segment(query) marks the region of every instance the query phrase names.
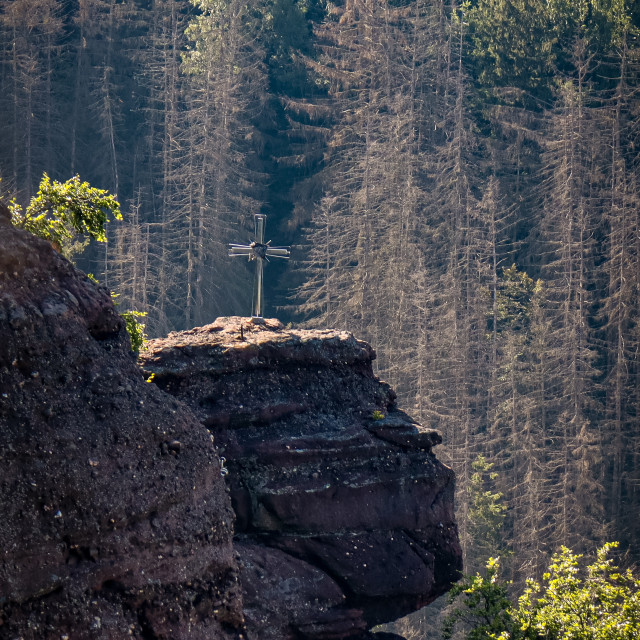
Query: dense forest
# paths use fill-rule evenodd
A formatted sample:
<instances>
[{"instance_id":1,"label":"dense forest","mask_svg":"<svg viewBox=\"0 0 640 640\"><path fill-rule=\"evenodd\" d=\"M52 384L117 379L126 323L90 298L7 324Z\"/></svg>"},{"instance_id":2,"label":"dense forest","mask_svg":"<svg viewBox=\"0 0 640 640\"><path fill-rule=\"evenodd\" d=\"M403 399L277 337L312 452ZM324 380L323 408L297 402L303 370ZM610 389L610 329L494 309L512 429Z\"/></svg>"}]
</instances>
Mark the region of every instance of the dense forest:
<instances>
[{"instance_id":1,"label":"dense forest","mask_svg":"<svg viewBox=\"0 0 640 640\"><path fill-rule=\"evenodd\" d=\"M110 224L108 243L91 245L77 262L118 294L122 305L147 313L147 330L153 336L210 322L218 315L249 315L252 277L248 265L228 259L226 243L250 240L254 213L268 213L267 239L294 246L291 264L268 264L267 313L287 321L348 329L375 345L379 374L398 390L402 404L421 422L440 428L445 442L440 454L457 472L460 533L468 571L479 569L490 554L502 553L502 565L516 585L539 572L562 543L579 552L611 539L640 560L640 100L640 2L617 0L190 0L0 0L0 195L25 205L45 172L58 181L75 175L118 196L125 220Z\"/></svg>"}]
</instances>

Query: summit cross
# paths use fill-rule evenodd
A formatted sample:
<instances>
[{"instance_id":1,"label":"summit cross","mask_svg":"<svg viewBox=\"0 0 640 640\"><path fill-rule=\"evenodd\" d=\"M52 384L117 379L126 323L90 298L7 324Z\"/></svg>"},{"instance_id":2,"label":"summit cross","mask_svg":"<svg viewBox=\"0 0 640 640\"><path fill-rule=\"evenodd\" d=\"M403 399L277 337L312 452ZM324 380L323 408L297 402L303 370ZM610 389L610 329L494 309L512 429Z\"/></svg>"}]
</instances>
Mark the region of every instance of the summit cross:
<instances>
[{"instance_id":1,"label":"summit cross","mask_svg":"<svg viewBox=\"0 0 640 640\"><path fill-rule=\"evenodd\" d=\"M256 260L256 266L254 283L252 321L257 324L264 322L263 315L263 273L264 263L269 261L270 257L289 259L290 255L290 247L270 247L270 241L264 243L264 237L266 222L266 215L262 214L254 214L255 232L255 239L250 245L233 244L229 243L229 256L233 257L238 256L248 256L249 261Z\"/></svg>"}]
</instances>

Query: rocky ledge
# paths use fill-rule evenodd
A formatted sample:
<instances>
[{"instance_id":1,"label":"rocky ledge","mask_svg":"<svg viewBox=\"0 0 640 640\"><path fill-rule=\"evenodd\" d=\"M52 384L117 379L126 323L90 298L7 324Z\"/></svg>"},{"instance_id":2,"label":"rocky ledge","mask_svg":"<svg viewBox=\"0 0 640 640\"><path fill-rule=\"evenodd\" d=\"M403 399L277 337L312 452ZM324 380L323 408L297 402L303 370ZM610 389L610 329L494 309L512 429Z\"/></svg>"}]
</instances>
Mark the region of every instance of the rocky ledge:
<instances>
[{"instance_id":1,"label":"rocky ledge","mask_svg":"<svg viewBox=\"0 0 640 640\"><path fill-rule=\"evenodd\" d=\"M287 330L276 319L255 325L247 318L229 317L206 326L152 341L141 359L146 376L162 389L188 405L213 435L218 452L226 458L227 479L236 516L235 533L248 634L256 640L344 640L368 637L373 625L398 618L431 602L450 587L461 567L461 555L453 512L454 473L436 459L431 448L440 442L439 432L420 426L396 407L394 392L372 374L373 348L346 332Z\"/></svg>"}]
</instances>

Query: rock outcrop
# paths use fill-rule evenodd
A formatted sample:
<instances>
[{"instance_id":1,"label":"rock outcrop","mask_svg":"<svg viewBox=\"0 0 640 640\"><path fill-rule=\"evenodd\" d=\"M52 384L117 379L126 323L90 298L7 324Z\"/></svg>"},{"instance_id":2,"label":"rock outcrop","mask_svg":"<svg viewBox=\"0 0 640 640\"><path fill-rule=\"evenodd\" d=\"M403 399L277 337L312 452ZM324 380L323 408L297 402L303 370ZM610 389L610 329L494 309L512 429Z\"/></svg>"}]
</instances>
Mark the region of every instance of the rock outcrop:
<instances>
[{"instance_id":1,"label":"rock outcrop","mask_svg":"<svg viewBox=\"0 0 640 640\"><path fill-rule=\"evenodd\" d=\"M241 599L232 542L233 512L209 432L188 408L145 381L130 352L128 337L107 291L96 286L43 241L12 227L4 209L0 213L0 542L0 638L32 640L90 639L227 639L244 637Z\"/></svg>"},{"instance_id":2,"label":"rock outcrop","mask_svg":"<svg viewBox=\"0 0 640 640\"><path fill-rule=\"evenodd\" d=\"M216 447L226 457L227 477L236 516L235 528L248 633L254 640L342 640L368 637L372 625L395 619L428 603L451 587L462 564L453 512L453 473L431 453L440 440L438 432L419 426L395 406L395 393L372 374L373 349L346 332L285 330L276 320L258 326L243 318L223 318L210 325L153 341L141 358L145 373L163 390L184 401L213 433Z\"/></svg>"},{"instance_id":3,"label":"rock outcrop","mask_svg":"<svg viewBox=\"0 0 640 640\"><path fill-rule=\"evenodd\" d=\"M0 207L0 634L0 639L47 640L117 639L300 640L390 640L394 634L370 634L371 626L417 609L447 590L460 568L460 552L453 515L453 473L436 459L431 448L441 440L437 432L419 426L395 406L394 392L372 374L373 349L346 332L285 330L276 320L258 326L239 318L221 319L208 326L154 341L142 358L145 376L133 359L124 325L106 290L95 285L43 241L12 227L5 208Z\"/></svg>"}]
</instances>

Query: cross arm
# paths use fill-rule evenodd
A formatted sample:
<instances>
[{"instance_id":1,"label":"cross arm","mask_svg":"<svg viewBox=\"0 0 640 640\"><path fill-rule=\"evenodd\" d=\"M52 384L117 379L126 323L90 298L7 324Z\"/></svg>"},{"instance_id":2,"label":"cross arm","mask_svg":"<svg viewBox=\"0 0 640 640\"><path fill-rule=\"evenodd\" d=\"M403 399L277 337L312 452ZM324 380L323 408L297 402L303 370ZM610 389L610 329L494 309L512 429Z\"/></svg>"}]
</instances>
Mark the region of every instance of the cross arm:
<instances>
[{"instance_id":1,"label":"cross arm","mask_svg":"<svg viewBox=\"0 0 640 640\"><path fill-rule=\"evenodd\" d=\"M251 247L246 245L241 245L229 244L229 256L233 257L234 256L250 256L253 252Z\"/></svg>"},{"instance_id":2,"label":"cross arm","mask_svg":"<svg viewBox=\"0 0 640 640\"><path fill-rule=\"evenodd\" d=\"M290 252L289 248L285 247L271 247L269 246L266 251L266 256L271 257L278 257L286 259L290 258Z\"/></svg>"}]
</instances>

